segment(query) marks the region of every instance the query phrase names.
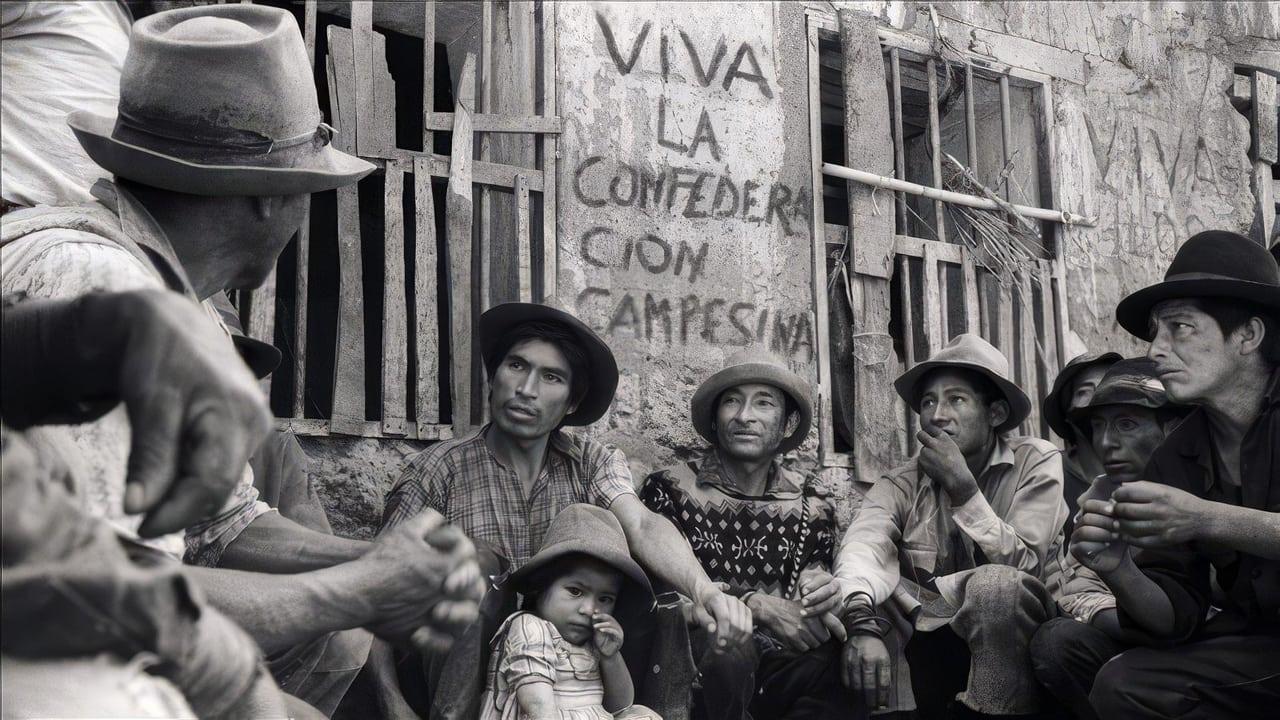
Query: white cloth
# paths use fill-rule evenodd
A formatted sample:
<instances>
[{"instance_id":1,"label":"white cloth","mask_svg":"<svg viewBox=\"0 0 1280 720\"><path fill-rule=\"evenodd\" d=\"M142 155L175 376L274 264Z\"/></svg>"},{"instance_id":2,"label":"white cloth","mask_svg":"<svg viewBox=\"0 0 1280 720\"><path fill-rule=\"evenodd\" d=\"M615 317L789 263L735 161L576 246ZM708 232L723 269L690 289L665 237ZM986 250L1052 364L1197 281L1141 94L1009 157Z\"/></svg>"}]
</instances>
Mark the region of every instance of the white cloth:
<instances>
[{"instance_id":1,"label":"white cloth","mask_svg":"<svg viewBox=\"0 0 1280 720\"><path fill-rule=\"evenodd\" d=\"M88 190L96 180L109 174L87 157L65 119L72 110L86 110L108 115L116 113L121 73L128 48L131 19L123 5L115 0L76 2L8 2L0 3L0 145L0 194L6 202L23 206L76 204L94 201Z\"/></svg>"}]
</instances>

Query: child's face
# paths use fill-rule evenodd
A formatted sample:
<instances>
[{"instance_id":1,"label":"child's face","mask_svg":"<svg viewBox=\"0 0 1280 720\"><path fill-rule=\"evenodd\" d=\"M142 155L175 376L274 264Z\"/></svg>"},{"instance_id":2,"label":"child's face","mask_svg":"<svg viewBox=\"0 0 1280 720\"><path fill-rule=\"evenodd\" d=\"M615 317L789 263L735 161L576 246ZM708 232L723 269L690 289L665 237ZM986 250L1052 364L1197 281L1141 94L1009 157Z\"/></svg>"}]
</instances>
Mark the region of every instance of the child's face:
<instances>
[{"instance_id":1,"label":"child's face","mask_svg":"<svg viewBox=\"0 0 1280 720\"><path fill-rule=\"evenodd\" d=\"M554 625L566 640L576 645L584 645L591 641L593 634L592 616L598 613L612 614L615 606L622 579L621 574L604 565L593 563L579 563L570 570L552 581L538 597L536 607L538 616Z\"/></svg>"}]
</instances>

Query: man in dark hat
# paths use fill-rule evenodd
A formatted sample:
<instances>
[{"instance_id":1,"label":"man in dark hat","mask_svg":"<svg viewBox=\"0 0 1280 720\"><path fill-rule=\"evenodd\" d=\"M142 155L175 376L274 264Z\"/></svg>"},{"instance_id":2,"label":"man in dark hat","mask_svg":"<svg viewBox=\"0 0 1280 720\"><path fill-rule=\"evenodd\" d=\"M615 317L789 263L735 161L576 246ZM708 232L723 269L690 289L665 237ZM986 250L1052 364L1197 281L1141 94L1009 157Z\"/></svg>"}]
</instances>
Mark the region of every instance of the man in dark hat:
<instances>
[{"instance_id":1,"label":"man in dark hat","mask_svg":"<svg viewBox=\"0 0 1280 720\"><path fill-rule=\"evenodd\" d=\"M167 288L186 296L230 344L210 300L225 289L258 286L301 223L308 194L352 183L373 169L369 163L335 150L320 113L299 27L287 10L247 5L192 8L154 14L135 24L120 82L119 107L114 118L88 110L72 112L67 121L89 157L115 178L93 186L98 205L33 208L6 213L0 226L1 290L35 297L78 297L95 290ZM211 603L243 625L273 659L281 685L331 713L362 663L370 641L367 633L334 634L363 626L400 640L429 625L448 635L448 618L430 618L427 607L440 598L450 568L467 568L478 577L469 542L454 530L442 533L449 547L432 545L427 520L375 545L308 530L277 515L257 498L250 469L243 463L216 463L236 483L224 506L209 508L200 521L185 526L135 514L150 501L146 483L129 476L131 424L122 408L92 423L55 430L76 452L70 462L80 498L89 514L106 519L127 536L195 565L187 571L204 589ZM224 431L209 415L196 429L203 434ZM478 586L465 590L473 613ZM177 406L161 406L157 412L177 412Z\"/></svg>"},{"instance_id":2,"label":"man in dark hat","mask_svg":"<svg viewBox=\"0 0 1280 720\"><path fill-rule=\"evenodd\" d=\"M488 575L523 566L538 548L554 516L571 503L590 503L610 510L620 521L639 563L693 600L697 624L707 628L717 649L728 650L749 641L752 617L747 607L711 582L682 536L667 520L646 508L636 495L627 461L621 451L564 430L565 426L586 426L600 419L610 407L619 377L616 362L609 347L594 331L569 313L538 303L506 303L487 310L479 320L479 341L489 384L488 408L491 421L466 436L438 443L413 457L387 497L382 532L388 533L426 509L438 510L480 547ZM459 692L465 682L474 690L478 658L435 662L436 671L462 673L456 680L428 680L429 691L438 683L452 690L451 699L467 693L478 700L478 692ZM471 717L473 697L447 701L431 698L438 717Z\"/></svg>"},{"instance_id":3,"label":"man in dark hat","mask_svg":"<svg viewBox=\"0 0 1280 720\"><path fill-rule=\"evenodd\" d=\"M738 653L716 655L694 646L702 683L694 705L704 718L847 718L853 699L840 683L839 654L845 631L831 612L839 601L838 587L830 574L834 552L834 508L811 472L783 458L803 443L812 423L811 388L780 359L762 350L747 350L734 356L696 389L691 404L693 426L712 447L704 456L650 474L640 493L647 507L669 519L689 541L705 572L746 602L756 622L755 644Z\"/></svg>"},{"instance_id":4,"label":"man in dark hat","mask_svg":"<svg viewBox=\"0 0 1280 720\"><path fill-rule=\"evenodd\" d=\"M1064 533L1070 534L1073 520L1078 509L1077 498L1087 490L1093 479L1103 472L1102 463L1087 440L1082 440L1080 433L1069 418L1071 412L1088 404L1100 380L1109 367L1122 358L1117 352L1108 352L1099 354L1082 354L1069 361L1059 373L1042 405L1042 413L1050 428L1063 439L1065 446L1063 457L1064 473L1064 498L1068 507L1068 518Z\"/></svg>"},{"instance_id":5,"label":"man in dark hat","mask_svg":"<svg viewBox=\"0 0 1280 720\"><path fill-rule=\"evenodd\" d=\"M1080 720L1097 717L1089 702L1089 692L1098 669L1109 659L1132 645L1117 625L1115 596L1094 569L1107 569L1117 551L1091 542L1075 542L1061 561L1060 575L1050 580L1062 616L1050 620L1037 631L1031 643L1032 660L1039 681ZM1107 499L1121 485L1139 480L1150 457L1190 408L1171 403L1155 371L1155 364L1145 357L1114 362L1101 379L1088 404L1071 412L1070 420L1103 464L1105 473L1097 476L1083 497Z\"/></svg>"},{"instance_id":6,"label":"man in dark hat","mask_svg":"<svg viewBox=\"0 0 1280 720\"><path fill-rule=\"evenodd\" d=\"M836 575L842 586L844 620L849 637L844 654L846 684L864 694L867 709L908 710L918 706L921 717L1027 714L1037 710L1039 689L1030 666L1028 646L1035 629L1048 617L1053 603L1042 582L1051 545L1059 537L1065 517L1060 452L1046 440L1009 434L1030 413L1030 399L1008 378L1008 361L998 350L976 335L963 334L894 381L899 395L920 414L919 454L870 486L837 554Z\"/></svg>"},{"instance_id":7,"label":"man in dark hat","mask_svg":"<svg viewBox=\"0 0 1280 720\"><path fill-rule=\"evenodd\" d=\"M1206 231L1189 238L1176 254L1163 281L1127 296L1117 307L1117 322L1132 334L1152 342L1148 354L1172 401L1197 406L1155 451L1140 480L1118 487L1109 498L1083 501L1073 543L1094 543L1095 568L1116 596L1118 627L1148 646L1129 650L1104 665L1094 680L1091 701L1100 718L1269 717L1280 700L1280 459L1275 448L1280 448L1280 268L1264 247L1230 231ZM1222 594L1211 612L1211 571Z\"/></svg>"}]
</instances>

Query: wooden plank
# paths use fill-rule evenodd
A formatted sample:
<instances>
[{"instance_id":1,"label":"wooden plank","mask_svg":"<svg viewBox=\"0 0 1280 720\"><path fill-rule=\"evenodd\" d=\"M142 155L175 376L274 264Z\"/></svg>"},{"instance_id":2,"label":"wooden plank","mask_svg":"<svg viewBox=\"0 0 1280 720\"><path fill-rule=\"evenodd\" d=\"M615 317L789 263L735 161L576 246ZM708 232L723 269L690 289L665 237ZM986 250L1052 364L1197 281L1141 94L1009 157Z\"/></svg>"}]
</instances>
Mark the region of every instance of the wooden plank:
<instances>
[{"instance_id":1,"label":"wooden plank","mask_svg":"<svg viewBox=\"0 0 1280 720\"><path fill-rule=\"evenodd\" d=\"M531 247L529 208L529 195L527 178L522 175L516 176L515 191L517 260L518 268L518 299L522 302L532 302Z\"/></svg>"},{"instance_id":2,"label":"wooden plank","mask_svg":"<svg viewBox=\"0 0 1280 720\"><path fill-rule=\"evenodd\" d=\"M543 171L526 167L520 167L501 163L487 162L471 159L471 173L473 183L513 189L515 176L522 174L526 175L530 190L550 195L554 188L554 184L544 185ZM449 178L452 173L449 156L434 154L425 154L420 152L401 149L393 149L384 157L376 157L365 158L375 163L383 163L387 160L399 160L409 164L419 157L427 157L429 171L434 177Z\"/></svg>"},{"instance_id":3,"label":"wooden plank","mask_svg":"<svg viewBox=\"0 0 1280 720\"><path fill-rule=\"evenodd\" d=\"M475 101L475 55L468 53L462 70L455 108L455 124L452 135L451 173L446 198L446 249L449 269L450 331L452 422L455 434L461 435L472 424L472 346L473 342L471 286L472 282L472 233L473 205L471 171L473 146L473 135L469 122L471 109Z\"/></svg>"},{"instance_id":4,"label":"wooden plank","mask_svg":"<svg viewBox=\"0 0 1280 720\"><path fill-rule=\"evenodd\" d=\"M291 432L297 436L322 437L337 433L332 427L331 421L319 419L299 418L276 418L275 427L282 432ZM445 425L408 426L404 439L431 441L452 439L455 435L451 426ZM339 434L370 438L381 438L386 437L382 430L382 424L376 421L367 421L360 424L352 426Z\"/></svg>"},{"instance_id":5,"label":"wooden plank","mask_svg":"<svg viewBox=\"0 0 1280 720\"><path fill-rule=\"evenodd\" d=\"M1015 356L1012 295L1011 285L1001 281L998 290L999 305L997 310L998 324L998 340L996 344L1008 361L1012 373L1014 366Z\"/></svg>"},{"instance_id":6,"label":"wooden plank","mask_svg":"<svg viewBox=\"0 0 1280 720\"><path fill-rule=\"evenodd\" d=\"M304 43L310 65L314 68L316 59L315 55L316 51L317 14L316 0L305 0L304 7Z\"/></svg>"},{"instance_id":7,"label":"wooden plank","mask_svg":"<svg viewBox=\"0 0 1280 720\"><path fill-rule=\"evenodd\" d=\"M1013 144L1012 137L1012 122L1009 77L1002 75L999 79L999 86L1002 150L1001 158L1002 168L1007 167L1012 149ZM1012 187L1007 176L1002 182L1003 196L1006 201L1012 201Z\"/></svg>"},{"instance_id":8,"label":"wooden plank","mask_svg":"<svg viewBox=\"0 0 1280 720\"><path fill-rule=\"evenodd\" d=\"M961 246L961 264L963 288L965 322L965 332L980 334L980 308L978 296L978 286L976 269L970 248Z\"/></svg>"},{"instance_id":9,"label":"wooden plank","mask_svg":"<svg viewBox=\"0 0 1280 720\"><path fill-rule=\"evenodd\" d=\"M936 243L926 243L924 247L923 294L923 325L931 358L948 340L943 337L942 309L939 290L940 289Z\"/></svg>"},{"instance_id":10,"label":"wooden plank","mask_svg":"<svg viewBox=\"0 0 1280 720\"><path fill-rule=\"evenodd\" d=\"M897 47L890 50L893 112L893 140L895 156L895 176L899 179L906 181L905 144L902 114L903 110L901 80L900 53ZM895 207L897 214L897 228L905 233L908 227L907 218L906 193L898 192L895 199Z\"/></svg>"},{"instance_id":11,"label":"wooden plank","mask_svg":"<svg viewBox=\"0 0 1280 720\"><path fill-rule=\"evenodd\" d=\"M1250 116L1251 137L1250 160L1274 164L1278 162L1280 142L1277 132L1277 78L1271 75L1256 71L1251 73L1252 97Z\"/></svg>"},{"instance_id":12,"label":"wooden plank","mask_svg":"<svg viewBox=\"0 0 1280 720\"><path fill-rule=\"evenodd\" d=\"M559 134L563 132L563 120L558 116L520 115L507 112L486 112L473 115L473 131L478 132L513 134L523 133L536 134ZM453 122L453 113L433 112L426 116L425 123L428 130L442 131L451 130Z\"/></svg>"},{"instance_id":13,"label":"wooden plank","mask_svg":"<svg viewBox=\"0 0 1280 720\"><path fill-rule=\"evenodd\" d=\"M358 199L356 185L337 188L337 208L339 271L339 304L336 339L335 368L331 431L337 433L357 434L365 421L364 368L365 364L362 261ZM355 128L356 70L352 32L336 26L328 26L331 69L330 86L335 89L337 116L341 127ZM349 136L343 142L348 146L354 146L356 139Z\"/></svg>"},{"instance_id":14,"label":"wooden plank","mask_svg":"<svg viewBox=\"0 0 1280 720\"><path fill-rule=\"evenodd\" d=\"M1036 400L1040 397L1038 385L1036 381L1036 341L1037 335L1034 317L1034 309L1030 278L1026 271L1018 271L1017 276L1017 285L1020 306L1017 321L1018 326L1017 337L1020 347L1019 353L1021 360L1020 366L1017 370L1017 382L1027 395ZM1043 433L1040 422L1039 403L1033 400L1031 412L1023 426L1023 433L1040 437Z\"/></svg>"},{"instance_id":15,"label":"wooden plank","mask_svg":"<svg viewBox=\"0 0 1280 720\"><path fill-rule=\"evenodd\" d=\"M891 133L891 116L884 78L884 59L878 40L873 43L859 31L858 41L844 52L843 60L845 77L844 98L846 132L850 138L859 137L857 142L845 141L845 165L881 175L892 175L894 166L894 146ZM852 246L852 266L854 272L888 280L893 275L893 215L888 214L888 233L878 231L887 223L877 222L872 226L876 232L862 232L865 223L880 213L872 196L873 190L859 183L848 182L850 226L854 230ZM852 84L848 79L851 65L857 63L870 63L881 69L879 84L872 84L862 77ZM849 22L866 22L865 15L856 20L848 17ZM850 118L855 118L857 128L849 129ZM846 17L841 15L842 28L846 23Z\"/></svg>"},{"instance_id":16,"label":"wooden plank","mask_svg":"<svg viewBox=\"0 0 1280 720\"><path fill-rule=\"evenodd\" d=\"M964 89L967 151L967 165L977 175L978 157L974 87L974 77L972 65L965 64L965 85Z\"/></svg>"},{"instance_id":17,"label":"wooden plank","mask_svg":"<svg viewBox=\"0 0 1280 720\"><path fill-rule=\"evenodd\" d=\"M1039 334L1040 345L1039 364L1041 370L1040 387L1046 390L1051 386L1058 373L1059 363L1058 337L1056 329L1056 318L1054 304L1051 265L1050 261L1039 261L1037 271L1037 282L1041 296L1041 308L1039 318L1040 329Z\"/></svg>"},{"instance_id":18,"label":"wooden plank","mask_svg":"<svg viewBox=\"0 0 1280 720\"><path fill-rule=\"evenodd\" d=\"M543 283L542 302L556 300L558 293L558 250L557 219L558 200L556 190L559 151L556 135L542 135L542 174L541 184L546 188L542 195L543 221L542 246L543 270L542 277ZM542 24L543 114L549 117L557 117L557 86L558 64L557 46L558 38L556 30L560 3L542 3ZM530 190L535 189L532 184L534 177L530 177Z\"/></svg>"},{"instance_id":19,"label":"wooden plank","mask_svg":"<svg viewBox=\"0 0 1280 720\"><path fill-rule=\"evenodd\" d=\"M993 345L998 345L997 338L994 337L992 314L991 290L990 285L993 280L991 274L984 270L977 275L980 315L980 335Z\"/></svg>"},{"instance_id":20,"label":"wooden plank","mask_svg":"<svg viewBox=\"0 0 1280 720\"><path fill-rule=\"evenodd\" d=\"M915 350L916 336L916 323L913 304L916 297L910 271L910 261L907 255L897 255L903 337L902 341L904 352L904 366L909 369L916 364ZM917 444L913 430L917 426L916 412L898 398L897 399L902 406L902 412L906 425L904 453L909 455L914 453Z\"/></svg>"},{"instance_id":21,"label":"wooden plank","mask_svg":"<svg viewBox=\"0 0 1280 720\"><path fill-rule=\"evenodd\" d=\"M295 291L294 324L294 343L293 372L294 382L292 402L292 417L301 418L305 416L305 400L306 378L309 266L309 224L311 198L309 194L305 199L304 221L299 229L296 240Z\"/></svg>"},{"instance_id":22,"label":"wooden plank","mask_svg":"<svg viewBox=\"0 0 1280 720\"><path fill-rule=\"evenodd\" d=\"M383 331L382 404L383 432L388 435L400 436L405 434L407 407L408 330L407 325L408 308L406 294L403 201L403 166L396 161L387 165L384 186L384 236L385 276L383 298Z\"/></svg>"},{"instance_id":23,"label":"wooden plank","mask_svg":"<svg viewBox=\"0 0 1280 720\"><path fill-rule=\"evenodd\" d=\"M355 105L352 109L353 124L356 129L356 146L360 155L373 155L385 149L377 140L374 129L379 120L374 107L373 68L374 44L372 24L372 3L367 0L353 0L351 4L351 29L354 63L354 99Z\"/></svg>"},{"instance_id":24,"label":"wooden plank","mask_svg":"<svg viewBox=\"0 0 1280 720\"><path fill-rule=\"evenodd\" d=\"M931 144L932 187L943 189L941 166L941 145L940 124L938 110L938 94L936 61L931 58L926 62L926 71L928 78L928 122ZM945 212L945 204L939 200L934 200L935 232L937 240L946 243Z\"/></svg>"},{"instance_id":25,"label":"wooden plank","mask_svg":"<svg viewBox=\"0 0 1280 720\"><path fill-rule=\"evenodd\" d=\"M491 306L492 267L493 251L491 240L492 224L490 187L482 186L477 189L476 207L479 221L478 234L479 274L475 279L475 288L479 295L479 308L482 313ZM480 45L477 96L473 111L478 112L492 113L494 108L493 84L491 78L493 74L493 36L495 32L493 17L494 0L481 0ZM491 137L487 134L474 134L476 146L474 157L482 161L491 161ZM475 133L474 120L470 117L472 133ZM481 383L488 381L482 372Z\"/></svg>"},{"instance_id":26,"label":"wooden plank","mask_svg":"<svg viewBox=\"0 0 1280 720\"><path fill-rule=\"evenodd\" d=\"M427 169L425 158L419 158L414 162L415 244L414 264L415 270L414 299L416 375L415 380L415 402L418 433L422 434L423 428L440 422L438 381L440 369L438 341L439 334L437 292L437 277L438 271L436 221L431 175Z\"/></svg>"},{"instance_id":27,"label":"wooden plank","mask_svg":"<svg viewBox=\"0 0 1280 720\"><path fill-rule=\"evenodd\" d=\"M451 116L447 127L437 127L431 122L435 115L434 109L435 37L435 16L436 2L425 2L421 4L423 9L422 56L423 75L422 80L423 96L422 111L423 123L422 146L424 153L433 153L433 131L451 129L453 120ZM419 171L417 161L412 161L416 178Z\"/></svg>"},{"instance_id":28,"label":"wooden plank","mask_svg":"<svg viewBox=\"0 0 1280 720\"><path fill-rule=\"evenodd\" d=\"M1065 280L1064 263L1060 260L1055 260L1053 264L1053 275L1052 279L1054 308L1056 321L1055 330L1057 336L1058 368L1063 367L1071 358L1067 357L1067 336L1070 331L1067 302L1064 294Z\"/></svg>"},{"instance_id":29,"label":"wooden plank","mask_svg":"<svg viewBox=\"0 0 1280 720\"><path fill-rule=\"evenodd\" d=\"M829 284L825 243L825 233L816 232L824 214L824 200L821 192L813 192L811 220L814 226L811 254L815 324L818 346L817 389L818 401L816 423L818 430L820 462L825 466L829 456L834 454L834 422L831 399L832 389L830 356L828 350L830 344L828 295L827 288ZM821 122L819 102L809 102L810 115L809 120L812 178L819 183L821 163ZM818 64L818 28L806 18L808 77L810 99L819 91L820 75Z\"/></svg>"}]
</instances>

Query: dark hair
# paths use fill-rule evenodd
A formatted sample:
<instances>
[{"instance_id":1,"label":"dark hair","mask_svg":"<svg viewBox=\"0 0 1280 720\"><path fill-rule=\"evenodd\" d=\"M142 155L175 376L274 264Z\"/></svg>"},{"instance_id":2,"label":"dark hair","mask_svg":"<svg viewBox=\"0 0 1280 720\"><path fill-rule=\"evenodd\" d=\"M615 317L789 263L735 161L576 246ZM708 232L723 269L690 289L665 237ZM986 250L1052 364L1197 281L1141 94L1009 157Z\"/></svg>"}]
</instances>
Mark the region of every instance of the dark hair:
<instances>
[{"instance_id":1,"label":"dark hair","mask_svg":"<svg viewBox=\"0 0 1280 720\"><path fill-rule=\"evenodd\" d=\"M1265 364L1271 367L1280 366L1280 323L1274 315L1260 307L1251 303L1214 297L1197 297L1186 299L1190 304L1215 320L1224 336L1236 331L1254 317L1260 318L1263 324L1265 334L1261 348L1261 355Z\"/></svg>"},{"instance_id":2,"label":"dark hair","mask_svg":"<svg viewBox=\"0 0 1280 720\"><path fill-rule=\"evenodd\" d=\"M580 552L574 552L558 557L532 572L519 589L524 598L521 609L534 610L539 597L552 583L584 563L594 565L618 574L625 581L627 576L618 569L595 556Z\"/></svg>"},{"instance_id":3,"label":"dark hair","mask_svg":"<svg viewBox=\"0 0 1280 720\"><path fill-rule=\"evenodd\" d=\"M578 404L586 394L589 388L588 370L589 366L586 352L576 334L562 323L533 320L519 324L504 334L493 347L491 353L483 358L485 369L490 381L494 378L499 365L516 345L529 340L542 340L555 346L565 358L570 370L570 406Z\"/></svg>"},{"instance_id":4,"label":"dark hair","mask_svg":"<svg viewBox=\"0 0 1280 720\"><path fill-rule=\"evenodd\" d=\"M976 395L988 406L997 401L1007 401L1006 397L991 379L979 371L962 367L938 367L924 374L916 384L915 395L913 406L918 411L923 395L923 389L931 377L944 371L956 373L965 379L972 387Z\"/></svg>"}]
</instances>

